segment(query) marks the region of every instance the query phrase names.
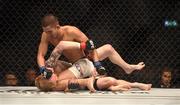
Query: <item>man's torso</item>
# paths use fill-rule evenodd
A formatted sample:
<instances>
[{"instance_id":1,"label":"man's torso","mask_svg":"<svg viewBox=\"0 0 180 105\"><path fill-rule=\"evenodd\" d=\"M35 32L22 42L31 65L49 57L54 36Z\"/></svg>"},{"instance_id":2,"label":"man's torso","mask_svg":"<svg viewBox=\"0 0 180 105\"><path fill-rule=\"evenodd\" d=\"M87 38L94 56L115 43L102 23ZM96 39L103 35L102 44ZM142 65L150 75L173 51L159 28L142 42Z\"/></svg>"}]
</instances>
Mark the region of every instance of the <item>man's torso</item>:
<instances>
[{"instance_id":1,"label":"man's torso","mask_svg":"<svg viewBox=\"0 0 180 105\"><path fill-rule=\"evenodd\" d=\"M74 39L73 35L67 33L66 30L68 29L65 29L71 26L63 26L62 25L61 30L63 34L63 35L62 39L60 34L58 34L56 38L50 37L52 38L48 38L48 42L54 46L57 46L60 41L76 41L77 42L75 38ZM64 50L63 53L63 55L67 58L69 62L73 63L84 56L82 51L79 49L67 49L69 50Z\"/></svg>"}]
</instances>

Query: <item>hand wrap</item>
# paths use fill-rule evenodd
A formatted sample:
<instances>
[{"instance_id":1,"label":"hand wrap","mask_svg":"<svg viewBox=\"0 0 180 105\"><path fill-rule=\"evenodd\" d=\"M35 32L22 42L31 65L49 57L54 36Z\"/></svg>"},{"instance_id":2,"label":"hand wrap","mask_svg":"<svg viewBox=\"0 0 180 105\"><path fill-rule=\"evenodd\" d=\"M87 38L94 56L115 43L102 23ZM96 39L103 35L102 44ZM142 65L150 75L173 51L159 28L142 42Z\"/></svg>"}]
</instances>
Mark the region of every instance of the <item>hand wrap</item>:
<instances>
[{"instance_id":1,"label":"hand wrap","mask_svg":"<svg viewBox=\"0 0 180 105\"><path fill-rule=\"evenodd\" d=\"M107 73L106 69L103 67L100 61L95 62L93 63L95 67L96 68L98 73L101 75L106 75Z\"/></svg>"}]
</instances>

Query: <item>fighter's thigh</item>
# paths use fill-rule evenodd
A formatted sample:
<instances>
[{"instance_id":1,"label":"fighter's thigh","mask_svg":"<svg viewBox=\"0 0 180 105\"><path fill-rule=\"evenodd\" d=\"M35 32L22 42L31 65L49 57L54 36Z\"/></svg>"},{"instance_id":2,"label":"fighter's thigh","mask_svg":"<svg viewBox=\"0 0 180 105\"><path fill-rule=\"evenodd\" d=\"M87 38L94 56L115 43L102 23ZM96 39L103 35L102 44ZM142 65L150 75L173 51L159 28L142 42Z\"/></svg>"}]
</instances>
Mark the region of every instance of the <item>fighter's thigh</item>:
<instances>
[{"instance_id":1,"label":"fighter's thigh","mask_svg":"<svg viewBox=\"0 0 180 105\"><path fill-rule=\"evenodd\" d=\"M109 86L117 85L117 82L115 78L111 77L101 77L103 78L99 78L97 81L97 87L100 89L105 89L111 87Z\"/></svg>"},{"instance_id":2,"label":"fighter's thigh","mask_svg":"<svg viewBox=\"0 0 180 105\"><path fill-rule=\"evenodd\" d=\"M74 74L69 70L65 70L58 75L58 80L69 79L71 79L76 78Z\"/></svg>"},{"instance_id":3,"label":"fighter's thigh","mask_svg":"<svg viewBox=\"0 0 180 105\"><path fill-rule=\"evenodd\" d=\"M117 80L118 84L121 85L129 85L130 83L130 82L123 80Z\"/></svg>"},{"instance_id":4,"label":"fighter's thigh","mask_svg":"<svg viewBox=\"0 0 180 105\"><path fill-rule=\"evenodd\" d=\"M96 49L98 56L100 60L103 60L108 57L108 56L112 51L113 47L109 44L106 44Z\"/></svg>"}]
</instances>

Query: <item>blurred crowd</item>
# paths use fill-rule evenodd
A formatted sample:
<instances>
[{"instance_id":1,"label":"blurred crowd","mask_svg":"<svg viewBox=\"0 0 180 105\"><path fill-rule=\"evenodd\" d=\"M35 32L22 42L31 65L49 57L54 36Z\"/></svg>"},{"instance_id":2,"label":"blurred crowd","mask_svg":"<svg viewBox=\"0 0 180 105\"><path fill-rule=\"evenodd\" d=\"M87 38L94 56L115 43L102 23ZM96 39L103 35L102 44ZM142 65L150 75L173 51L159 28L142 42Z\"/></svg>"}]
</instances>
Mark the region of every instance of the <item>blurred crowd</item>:
<instances>
[{"instance_id":1,"label":"blurred crowd","mask_svg":"<svg viewBox=\"0 0 180 105\"><path fill-rule=\"evenodd\" d=\"M15 73L17 72L10 71L6 72L4 76L2 85L5 86L17 86L21 85L22 86L35 86L35 82L34 84L35 79L37 76L37 70L36 70L29 68L25 71L23 78L19 79L17 74Z\"/></svg>"},{"instance_id":2,"label":"blurred crowd","mask_svg":"<svg viewBox=\"0 0 180 105\"><path fill-rule=\"evenodd\" d=\"M19 79L17 74L15 73L17 72L10 71L6 72L4 76L3 80L1 84L3 86L35 86L35 81L34 83L36 76L37 78L38 73L37 70L30 68L28 68L25 72L23 78ZM173 76L172 70L166 67L167 68L164 68L160 74L158 82L155 83L158 83L154 86L152 87L159 88L178 88L180 87L176 84L178 80L176 81L174 81Z\"/></svg>"}]
</instances>

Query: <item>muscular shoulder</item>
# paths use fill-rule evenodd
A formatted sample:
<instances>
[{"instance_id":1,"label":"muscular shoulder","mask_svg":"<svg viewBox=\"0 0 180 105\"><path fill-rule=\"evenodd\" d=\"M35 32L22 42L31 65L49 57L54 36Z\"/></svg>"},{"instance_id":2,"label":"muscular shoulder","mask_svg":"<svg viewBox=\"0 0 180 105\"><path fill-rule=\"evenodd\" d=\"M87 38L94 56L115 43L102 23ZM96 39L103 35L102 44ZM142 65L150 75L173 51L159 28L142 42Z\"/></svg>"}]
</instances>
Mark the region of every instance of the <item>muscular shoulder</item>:
<instances>
[{"instance_id":1,"label":"muscular shoulder","mask_svg":"<svg viewBox=\"0 0 180 105\"><path fill-rule=\"evenodd\" d=\"M74 32L75 31L80 30L78 28L74 26L66 25L67 26L63 26L62 28L64 32L70 34Z\"/></svg>"},{"instance_id":2,"label":"muscular shoulder","mask_svg":"<svg viewBox=\"0 0 180 105\"><path fill-rule=\"evenodd\" d=\"M41 37L41 42L48 41L47 38L48 40L47 36L48 35L44 32L42 32Z\"/></svg>"},{"instance_id":3,"label":"muscular shoulder","mask_svg":"<svg viewBox=\"0 0 180 105\"><path fill-rule=\"evenodd\" d=\"M73 40L75 40L79 42L86 41L88 39L84 33L76 27L74 26L63 26L63 29L66 34L67 35L73 38Z\"/></svg>"}]
</instances>

